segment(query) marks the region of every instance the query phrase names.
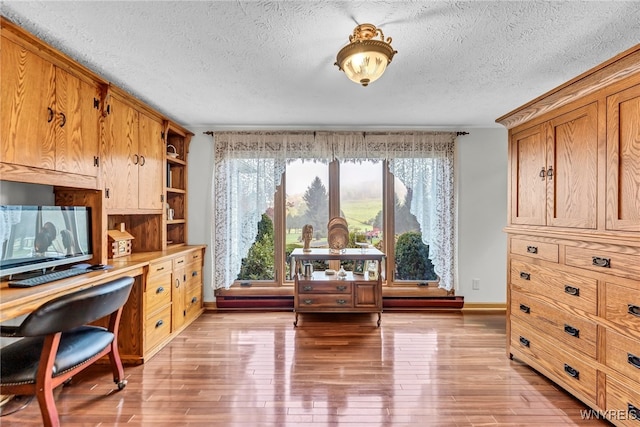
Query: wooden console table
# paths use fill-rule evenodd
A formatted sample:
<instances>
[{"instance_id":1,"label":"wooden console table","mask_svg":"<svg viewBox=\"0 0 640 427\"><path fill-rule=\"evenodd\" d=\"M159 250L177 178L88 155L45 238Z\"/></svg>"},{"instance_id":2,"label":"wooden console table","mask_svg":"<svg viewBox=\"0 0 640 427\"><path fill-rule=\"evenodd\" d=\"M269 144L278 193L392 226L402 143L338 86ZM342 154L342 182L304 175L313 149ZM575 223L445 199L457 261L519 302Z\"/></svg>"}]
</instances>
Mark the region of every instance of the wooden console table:
<instances>
[{"instance_id":1,"label":"wooden console table","mask_svg":"<svg viewBox=\"0 0 640 427\"><path fill-rule=\"evenodd\" d=\"M382 309L382 265L385 254L375 248L357 249L345 249L339 253L335 253L328 249L313 249L309 252L305 252L300 248L296 248L291 255L291 266L295 276L294 299L294 309L295 315L294 326L297 326L299 313L363 312L378 313L377 326L380 326ZM304 277L302 267L305 262L330 260L377 261L377 272L376 277L370 279L367 269L360 276L350 271L343 277L339 277L337 273L329 275L322 271L315 272L309 277Z\"/></svg>"}]
</instances>

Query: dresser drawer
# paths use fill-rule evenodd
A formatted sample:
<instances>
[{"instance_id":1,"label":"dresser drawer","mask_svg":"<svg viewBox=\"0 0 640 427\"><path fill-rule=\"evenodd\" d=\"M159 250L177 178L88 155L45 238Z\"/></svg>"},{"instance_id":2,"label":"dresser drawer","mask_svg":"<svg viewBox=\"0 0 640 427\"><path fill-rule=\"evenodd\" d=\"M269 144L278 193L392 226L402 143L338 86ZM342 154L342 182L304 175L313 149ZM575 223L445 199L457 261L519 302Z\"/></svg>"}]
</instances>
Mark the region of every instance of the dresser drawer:
<instances>
[{"instance_id":1,"label":"dresser drawer","mask_svg":"<svg viewBox=\"0 0 640 427\"><path fill-rule=\"evenodd\" d=\"M195 288L189 289L187 291L185 303L185 315L186 321L189 321L195 316L199 313L202 307L202 287Z\"/></svg>"},{"instance_id":2,"label":"dresser drawer","mask_svg":"<svg viewBox=\"0 0 640 427\"><path fill-rule=\"evenodd\" d=\"M525 354L529 358L525 362L534 368L548 374L550 378L561 385L572 388L595 403L596 395L597 373L593 363L585 358L575 356L562 349L563 345L558 341L551 339L544 339L534 330L528 327L526 323L513 319L511 323L511 348Z\"/></svg>"},{"instance_id":3,"label":"dresser drawer","mask_svg":"<svg viewBox=\"0 0 640 427\"><path fill-rule=\"evenodd\" d=\"M156 312L145 321L145 348L148 350L154 347L165 339L169 337L171 333L171 306L169 305L160 311Z\"/></svg>"},{"instance_id":4,"label":"dresser drawer","mask_svg":"<svg viewBox=\"0 0 640 427\"><path fill-rule=\"evenodd\" d=\"M554 243L539 242L534 240L523 238L512 237L510 249L511 253L549 261L558 263L559 258L559 246Z\"/></svg>"},{"instance_id":5,"label":"dresser drawer","mask_svg":"<svg viewBox=\"0 0 640 427\"><path fill-rule=\"evenodd\" d=\"M605 318L610 321L634 330L640 332L640 291L611 283L605 283L606 295Z\"/></svg>"},{"instance_id":6,"label":"dresser drawer","mask_svg":"<svg viewBox=\"0 0 640 427\"><path fill-rule=\"evenodd\" d=\"M597 315L597 280L583 277L554 268L539 266L516 260L511 260L510 283L515 287L525 292L538 294L551 301L556 301L576 308L590 314Z\"/></svg>"},{"instance_id":7,"label":"dresser drawer","mask_svg":"<svg viewBox=\"0 0 640 427\"><path fill-rule=\"evenodd\" d=\"M195 284L202 284L202 266L198 263L192 263L187 266L186 271L186 280L188 285Z\"/></svg>"},{"instance_id":8,"label":"dresser drawer","mask_svg":"<svg viewBox=\"0 0 640 427\"><path fill-rule=\"evenodd\" d=\"M640 340L636 340L619 334L611 330L606 330L605 334L606 340L606 365L614 369L622 374L640 381Z\"/></svg>"},{"instance_id":9,"label":"dresser drawer","mask_svg":"<svg viewBox=\"0 0 640 427\"><path fill-rule=\"evenodd\" d=\"M162 306L171 303L171 274L169 269L168 274L156 275L150 277L147 281L145 293L145 313L148 314L153 312Z\"/></svg>"},{"instance_id":10,"label":"dresser drawer","mask_svg":"<svg viewBox=\"0 0 640 427\"><path fill-rule=\"evenodd\" d=\"M298 294L309 294L311 293L316 294L322 293L343 294L350 294L352 291L352 283L344 281L345 282L338 282L330 281L332 282L322 281L306 281L298 283Z\"/></svg>"},{"instance_id":11,"label":"dresser drawer","mask_svg":"<svg viewBox=\"0 0 640 427\"><path fill-rule=\"evenodd\" d=\"M155 275L162 274L171 273L172 267L172 260L168 260L156 263L151 263L149 266L149 270L148 277L152 277Z\"/></svg>"},{"instance_id":12,"label":"dresser drawer","mask_svg":"<svg viewBox=\"0 0 640 427\"><path fill-rule=\"evenodd\" d=\"M558 309L540 301L517 292L511 292L511 316L518 318L536 328L542 333L565 343L570 347L577 350L594 359L596 358L596 347L597 325L590 321L577 315Z\"/></svg>"},{"instance_id":13,"label":"dresser drawer","mask_svg":"<svg viewBox=\"0 0 640 427\"><path fill-rule=\"evenodd\" d=\"M566 264L577 267L584 268L606 274L610 274L635 279L640 279L640 255L626 254L616 252L592 249L573 247L568 246L566 249Z\"/></svg>"},{"instance_id":14,"label":"dresser drawer","mask_svg":"<svg viewBox=\"0 0 640 427\"><path fill-rule=\"evenodd\" d=\"M298 309L302 311L305 309L327 309L332 308L336 309L353 308L353 300L351 294L300 294L298 297Z\"/></svg>"},{"instance_id":15,"label":"dresser drawer","mask_svg":"<svg viewBox=\"0 0 640 427\"><path fill-rule=\"evenodd\" d=\"M636 383L632 387L622 383L607 375L606 386L606 409L611 413L616 414L616 420L617 425L632 427L640 426L640 384Z\"/></svg>"},{"instance_id":16,"label":"dresser drawer","mask_svg":"<svg viewBox=\"0 0 640 427\"><path fill-rule=\"evenodd\" d=\"M202 264L202 259L203 251L201 250L195 250L186 254L186 263L190 263L198 261L198 263Z\"/></svg>"}]
</instances>

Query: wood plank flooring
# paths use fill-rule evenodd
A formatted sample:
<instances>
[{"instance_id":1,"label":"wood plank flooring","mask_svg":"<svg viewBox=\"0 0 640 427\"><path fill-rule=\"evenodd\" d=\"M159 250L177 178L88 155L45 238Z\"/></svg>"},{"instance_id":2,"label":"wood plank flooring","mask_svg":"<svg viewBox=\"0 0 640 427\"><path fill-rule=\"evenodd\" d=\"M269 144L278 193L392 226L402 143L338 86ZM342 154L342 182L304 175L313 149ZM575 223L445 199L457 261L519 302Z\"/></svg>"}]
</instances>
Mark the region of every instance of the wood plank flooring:
<instances>
[{"instance_id":1,"label":"wood plank flooring","mask_svg":"<svg viewBox=\"0 0 640 427\"><path fill-rule=\"evenodd\" d=\"M610 424L600 420L582 420L581 413L587 407L526 366L506 357L505 314L472 314L457 312L392 312L383 314L381 328L375 328L376 314L302 314L297 329L292 324L294 315L289 312L209 312L200 317L169 345L144 365L124 367L129 385L118 393L106 366L92 366L55 393L62 426L339 426L597 426ZM33 400L22 410L0 418L1 427L41 425L37 401Z\"/></svg>"}]
</instances>

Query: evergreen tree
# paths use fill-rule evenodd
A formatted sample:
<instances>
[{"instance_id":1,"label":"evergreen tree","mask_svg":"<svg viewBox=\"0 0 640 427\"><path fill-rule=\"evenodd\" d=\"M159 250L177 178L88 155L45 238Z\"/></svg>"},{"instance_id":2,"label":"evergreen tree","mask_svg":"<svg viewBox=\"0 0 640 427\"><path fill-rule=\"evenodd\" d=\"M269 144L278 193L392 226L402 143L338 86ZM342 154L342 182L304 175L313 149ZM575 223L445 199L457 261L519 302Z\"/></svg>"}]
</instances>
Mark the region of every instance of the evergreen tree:
<instances>
[{"instance_id":1,"label":"evergreen tree","mask_svg":"<svg viewBox=\"0 0 640 427\"><path fill-rule=\"evenodd\" d=\"M240 271L237 278L239 280L271 280L275 279L275 274L274 255L275 251L273 222L268 215L263 214L259 223L255 241L249 250L246 258L242 259Z\"/></svg>"},{"instance_id":2,"label":"evergreen tree","mask_svg":"<svg viewBox=\"0 0 640 427\"><path fill-rule=\"evenodd\" d=\"M434 266L429 258L429 246L423 243L421 233L413 231L401 234L398 238L395 246L396 270L396 278L400 280L436 280L437 276L434 270Z\"/></svg>"},{"instance_id":3,"label":"evergreen tree","mask_svg":"<svg viewBox=\"0 0 640 427\"><path fill-rule=\"evenodd\" d=\"M303 198L306 204L306 210L304 215L306 223L311 224L314 230L315 238L327 236L328 212L328 194L326 188L318 176L317 175L305 192Z\"/></svg>"}]
</instances>

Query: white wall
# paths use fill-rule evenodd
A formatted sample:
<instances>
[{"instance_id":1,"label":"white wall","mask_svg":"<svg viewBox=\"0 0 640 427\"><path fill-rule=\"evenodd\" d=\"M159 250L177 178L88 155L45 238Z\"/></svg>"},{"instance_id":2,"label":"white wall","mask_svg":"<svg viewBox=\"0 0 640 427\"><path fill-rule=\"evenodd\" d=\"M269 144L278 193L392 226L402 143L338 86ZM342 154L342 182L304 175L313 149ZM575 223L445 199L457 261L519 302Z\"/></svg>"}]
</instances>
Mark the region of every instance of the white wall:
<instances>
[{"instance_id":1,"label":"white wall","mask_svg":"<svg viewBox=\"0 0 640 427\"><path fill-rule=\"evenodd\" d=\"M501 229L506 225L507 189L507 130L500 128L486 129L467 129L469 135L459 137L457 143L458 221L458 288L455 294L465 296L465 302L482 303L506 303L506 237ZM211 137L202 133L209 128L195 128L188 159L189 169L188 180L188 243L210 245L211 227L211 173L213 165L213 142ZM204 302L215 301L212 286L212 252L208 246L205 258L204 279ZM480 290L472 290L472 279L480 279Z\"/></svg>"}]
</instances>

